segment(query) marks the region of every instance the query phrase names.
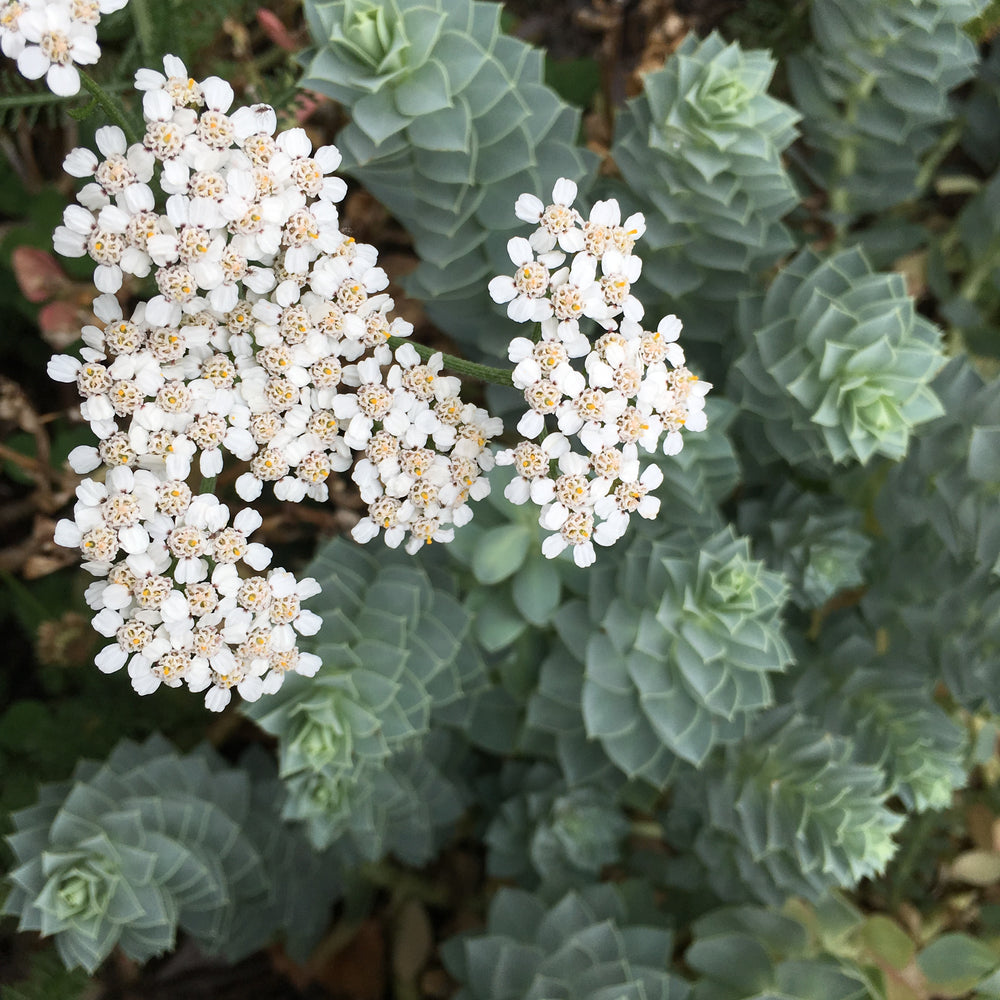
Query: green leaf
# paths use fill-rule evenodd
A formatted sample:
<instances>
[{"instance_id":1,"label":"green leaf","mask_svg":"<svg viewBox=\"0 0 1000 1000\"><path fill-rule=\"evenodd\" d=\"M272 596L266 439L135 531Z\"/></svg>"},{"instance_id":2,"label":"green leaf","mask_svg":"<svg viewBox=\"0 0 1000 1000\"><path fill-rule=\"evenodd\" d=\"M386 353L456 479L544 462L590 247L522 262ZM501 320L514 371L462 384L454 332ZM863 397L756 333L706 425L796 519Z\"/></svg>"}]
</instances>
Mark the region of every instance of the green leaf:
<instances>
[{"instance_id":1,"label":"green leaf","mask_svg":"<svg viewBox=\"0 0 1000 1000\"><path fill-rule=\"evenodd\" d=\"M492 529L486 532L479 541L472 558L472 570L478 582L488 586L498 583L515 573L522 565L532 540L532 533L526 525L514 524Z\"/></svg>"},{"instance_id":2,"label":"green leaf","mask_svg":"<svg viewBox=\"0 0 1000 1000\"><path fill-rule=\"evenodd\" d=\"M489 652L495 652L509 645L525 630L527 622L506 599L499 598L491 601L477 610L474 619L474 628L476 636L481 645Z\"/></svg>"},{"instance_id":3,"label":"green leaf","mask_svg":"<svg viewBox=\"0 0 1000 1000\"><path fill-rule=\"evenodd\" d=\"M1000 955L993 949L966 934L957 932L945 934L936 939L917 956L917 963L933 988L951 993L960 993L972 988L1000 965Z\"/></svg>"},{"instance_id":4,"label":"green leaf","mask_svg":"<svg viewBox=\"0 0 1000 1000\"><path fill-rule=\"evenodd\" d=\"M986 482L1000 482L1000 427L993 426L989 427L973 427L969 450L968 467L969 473L973 478Z\"/></svg>"},{"instance_id":5,"label":"green leaf","mask_svg":"<svg viewBox=\"0 0 1000 1000\"><path fill-rule=\"evenodd\" d=\"M911 961L916 950L915 943L895 921L882 914L876 914L867 918L860 932L863 940L872 953L896 969L901 970Z\"/></svg>"},{"instance_id":6,"label":"green leaf","mask_svg":"<svg viewBox=\"0 0 1000 1000\"><path fill-rule=\"evenodd\" d=\"M685 954L685 962L697 971L719 982L749 993L763 990L772 984L774 970L766 951L760 943L743 934L731 934L696 940Z\"/></svg>"},{"instance_id":7,"label":"green leaf","mask_svg":"<svg viewBox=\"0 0 1000 1000\"><path fill-rule=\"evenodd\" d=\"M512 588L512 595L515 605L524 617L534 625L540 627L546 625L559 605L562 591L561 578L558 570L552 561L544 558L534 558L514 577Z\"/></svg>"}]
</instances>

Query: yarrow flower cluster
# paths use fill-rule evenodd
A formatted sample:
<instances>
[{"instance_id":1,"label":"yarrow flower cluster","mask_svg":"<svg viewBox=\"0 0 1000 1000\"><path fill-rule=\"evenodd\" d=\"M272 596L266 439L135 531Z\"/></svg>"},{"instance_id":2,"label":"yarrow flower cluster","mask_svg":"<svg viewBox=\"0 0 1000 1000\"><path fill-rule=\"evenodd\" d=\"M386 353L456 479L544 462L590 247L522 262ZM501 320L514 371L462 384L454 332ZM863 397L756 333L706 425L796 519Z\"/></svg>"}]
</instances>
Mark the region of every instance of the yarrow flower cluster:
<instances>
[{"instance_id":1,"label":"yarrow flower cluster","mask_svg":"<svg viewBox=\"0 0 1000 1000\"><path fill-rule=\"evenodd\" d=\"M578 192L574 182L562 178L555 184L548 207L530 193L519 197L515 210L518 217L538 226L530 238L511 238L507 248L516 273L494 277L489 286L493 301L506 304L510 319L539 324L537 338L516 337L509 346L514 386L523 391L528 408L516 427L524 440L496 455L497 464L514 466L515 476L504 493L516 505L530 500L540 506L539 524L551 533L543 543L543 553L552 558L571 545L575 563L585 567L595 560L594 544L611 545L624 534L632 513L651 519L658 514L659 500L651 494L663 479L658 465L641 463L640 451L674 454L684 446L680 430L700 431L705 428L704 398L712 384L699 380L687 367L678 339L682 323L672 315L660 320L653 331L642 326L644 308L630 290L641 271L641 260L632 250L646 228L641 213L622 221L620 207L614 199L596 203L586 219L572 206Z\"/></svg>"},{"instance_id":2,"label":"yarrow flower cluster","mask_svg":"<svg viewBox=\"0 0 1000 1000\"><path fill-rule=\"evenodd\" d=\"M31 81L44 77L50 90L59 96L73 96L80 90L80 76L76 66L95 64L100 56L96 28L102 16L124 8L128 0L0 0L0 52L16 61L19 72Z\"/></svg>"},{"instance_id":3,"label":"yarrow flower cluster","mask_svg":"<svg viewBox=\"0 0 1000 1000\"><path fill-rule=\"evenodd\" d=\"M97 325L84 327L82 356L56 355L48 365L51 378L78 386L82 412L100 443L75 449L69 463L81 474L109 466L105 482L84 481L72 521L61 522L56 541L81 548L87 570L107 580L88 591L97 629L118 641L97 658L102 670L127 665L135 687L143 694L163 683L206 689L209 708L223 708L234 685L247 699L277 689L286 670L313 674L320 663L295 646L295 632L310 635L320 623L299 604L316 590L313 580L297 582L283 570L240 578L238 564L260 572L270 563L267 550L246 540L261 518L245 509L231 521L227 507L187 485L192 474L212 478L222 470L226 452L250 465L235 483L240 498L252 502L268 483L281 500L327 499L330 473L351 469L369 509L353 534L364 541L384 530L387 543L414 549L429 541L450 539L452 528L472 517L467 502L487 494L492 456L486 444L502 427L483 410L460 401L458 379L442 376L440 354L423 361L410 343L391 350L389 338L409 336L412 326L388 315L393 306L375 250L341 233L337 206L347 186L331 174L341 160L333 145L314 149L302 128L276 133L276 112L265 104L230 112L234 94L222 79L192 80L179 58L166 56L163 73L140 69L135 84L143 93L145 136L132 146L114 125L97 130L98 151L74 149L64 163L68 173L87 181L53 236L58 252L95 261ZM158 293L126 314L116 297L127 275L153 278ZM161 211L154 188L167 195Z\"/></svg>"}]
</instances>

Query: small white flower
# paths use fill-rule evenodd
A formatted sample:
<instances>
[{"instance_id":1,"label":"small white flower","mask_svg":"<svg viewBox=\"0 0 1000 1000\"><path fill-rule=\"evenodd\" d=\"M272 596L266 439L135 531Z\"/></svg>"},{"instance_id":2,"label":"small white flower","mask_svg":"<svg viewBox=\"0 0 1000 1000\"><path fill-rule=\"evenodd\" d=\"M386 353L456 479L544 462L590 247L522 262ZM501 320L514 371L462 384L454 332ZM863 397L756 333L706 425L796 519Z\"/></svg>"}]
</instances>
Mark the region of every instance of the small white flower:
<instances>
[{"instance_id":1,"label":"small white flower","mask_svg":"<svg viewBox=\"0 0 1000 1000\"><path fill-rule=\"evenodd\" d=\"M72 18L68 7L60 3L47 2L24 10L19 19L18 29L26 43L17 56L18 70L28 79L39 79L44 76L49 89L59 96L72 96L80 90L80 77L74 64L86 65L96 63L101 56L94 27Z\"/></svg>"}]
</instances>

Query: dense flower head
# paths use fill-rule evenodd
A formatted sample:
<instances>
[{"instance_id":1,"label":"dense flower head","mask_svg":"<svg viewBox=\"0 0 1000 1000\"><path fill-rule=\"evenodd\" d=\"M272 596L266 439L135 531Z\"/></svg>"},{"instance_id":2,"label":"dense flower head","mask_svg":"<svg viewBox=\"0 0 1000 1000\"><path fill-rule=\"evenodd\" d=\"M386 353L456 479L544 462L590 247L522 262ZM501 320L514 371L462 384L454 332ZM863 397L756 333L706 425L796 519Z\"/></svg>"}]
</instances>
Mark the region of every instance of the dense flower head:
<instances>
[{"instance_id":1,"label":"dense flower head","mask_svg":"<svg viewBox=\"0 0 1000 1000\"><path fill-rule=\"evenodd\" d=\"M58 355L48 365L52 379L76 385L98 445L75 448L69 463L80 474L109 466L105 481L85 479L72 518L59 522L57 542L79 549L89 572L106 580L89 591L98 631L116 641L97 657L102 671L127 667L135 689L146 694L163 684L205 691L208 708L222 709L234 687L249 700L278 689L287 670L311 676L320 661L297 648L295 635L315 632L317 617L299 607L313 586L269 565L270 551L248 539L261 517L245 509L230 522L227 507L191 483L219 475L228 455L248 464L234 484L239 498L252 503L267 485L281 501L327 500L329 475L351 469L369 510L353 532L363 542L383 532L387 544L415 549L432 541L445 541L472 516L468 503L487 494L493 458L486 443L501 430L501 422L460 399L458 379L442 374L442 355L424 357L409 343L392 350L389 340L410 335L411 325L390 315L393 306L375 250L341 232L337 207L347 188L332 172L341 160L334 145L314 149L302 128L276 133L276 114L266 104L233 110L233 87L217 77L194 81L179 58L167 55L162 69L137 72L146 128L142 142L130 144L115 125L97 130L98 152L75 148L66 159L66 171L87 182L53 236L57 251L95 261L95 324L84 327L80 356ZM153 279L157 294L124 309L118 297L128 277Z\"/></svg>"},{"instance_id":2,"label":"dense flower head","mask_svg":"<svg viewBox=\"0 0 1000 1000\"><path fill-rule=\"evenodd\" d=\"M59 96L72 96L80 90L80 76L76 66L95 64L101 56L95 29L102 16L123 8L128 0L0 0L0 51L17 62L18 71L25 77L32 80L44 78L50 90Z\"/></svg>"},{"instance_id":3,"label":"dense flower head","mask_svg":"<svg viewBox=\"0 0 1000 1000\"><path fill-rule=\"evenodd\" d=\"M711 384L700 380L685 365L684 351L676 342L682 325L675 315L661 318L652 330L644 324L644 309L630 289L641 273L642 260L632 250L645 231L644 217L638 213L623 220L617 200L596 202L587 217L572 207L577 186L563 177L555 185L550 206L530 193L517 200L516 215L538 226L530 238L515 237L507 243L515 274L496 276L489 285L493 301L505 304L511 320L539 324L536 338L514 337L507 353L514 366L513 385L522 391L528 407L517 426L522 442L497 454L497 464L514 466L515 475L504 493L514 504L531 500L541 507L539 524L550 532L542 549L551 558L570 546L577 565L586 566L595 560L594 544L611 545L624 534L632 514L656 518L660 502L650 493L662 482L662 472L653 462L643 465L640 455L658 450L675 455L683 446L681 430L698 431L706 427L704 402Z\"/></svg>"}]
</instances>

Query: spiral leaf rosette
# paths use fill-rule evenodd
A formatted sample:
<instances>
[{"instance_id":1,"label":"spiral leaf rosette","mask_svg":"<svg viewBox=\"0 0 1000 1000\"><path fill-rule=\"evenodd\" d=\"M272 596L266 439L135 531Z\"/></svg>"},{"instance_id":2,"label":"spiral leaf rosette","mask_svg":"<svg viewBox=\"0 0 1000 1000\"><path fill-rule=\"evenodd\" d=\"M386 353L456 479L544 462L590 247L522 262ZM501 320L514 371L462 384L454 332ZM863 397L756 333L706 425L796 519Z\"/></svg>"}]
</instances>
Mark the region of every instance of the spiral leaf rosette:
<instances>
[{"instance_id":1,"label":"spiral leaf rosette","mask_svg":"<svg viewBox=\"0 0 1000 1000\"><path fill-rule=\"evenodd\" d=\"M621 860L622 843L629 830L628 820L604 788L592 785L569 788L558 769L550 764L541 762L529 765L513 760L506 765L501 776L501 792L507 795L486 831L485 840L488 848L487 871L492 877L516 879L521 886L544 893L547 898L559 897L569 889L582 886L597 879L603 867Z\"/></svg>"},{"instance_id":2,"label":"spiral leaf rosette","mask_svg":"<svg viewBox=\"0 0 1000 1000\"><path fill-rule=\"evenodd\" d=\"M1000 575L1000 519L996 516L1000 493L1000 381L985 382L965 358L953 358L941 372L932 386L944 405L945 414L924 429L913 444L905 460L891 470L876 502L876 513L884 531L894 537L925 524L936 532L953 557L969 557Z\"/></svg>"},{"instance_id":3,"label":"spiral leaf rosette","mask_svg":"<svg viewBox=\"0 0 1000 1000\"><path fill-rule=\"evenodd\" d=\"M651 903L632 886L622 888L600 883L567 894L550 909L538 898L522 890L502 889L492 901L485 931L480 935L454 938L444 944L443 955L447 969L462 986L454 1000L636 1000L684 1000L688 994L688 984L668 971L673 947L672 933L655 925Z\"/></svg>"},{"instance_id":4,"label":"spiral leaf rosette","mask_svg":"<svg viewBox=\"0 0 1000 1000\"><path fill-rule=\"evenodd\" d=\"M642 198L647 227L645 239L654 252L645 255L643 278L671 300L691 294L703 299L733 302L755 274L769 266L793 245L781 219L798 202L794 187L781 162L781 153L796 138L797 111L766 93L776 64L767 51L742 50L736 42L727 44L715 33L702 41L689 34L663 68L644 77L644 93L630 102L619 117L612 153L634 198Z\"/></svg>"},{"instance_id":5,"label":"spiral leaf rosette","mask_svg":"<svg viewBox=\"0 0 1000 1000\"><path fill-rule=\"evenodd\" d=\"M591 615L601 624L586 643L583 712L588 735L599 742L619 769L658 787L666 784L677 757L698 765L718 743L742 738L750 717L773 701L770 673L782 671L793 657L782 633L780 614L787 588L781 576L750 557L748 541L727 528L701 541L685 531L654 542L639 540L627 551L618 574L595 577L590 603Z\"/></svg>"},{"instance_id":6,"label":"spiral leaf rosette","mask_svg":"<svg viewBox=\"0 0 1000 1000\"><path fill-rule=\"evenodd\" d=\"M873 560L883 571L871 584L862 601L863 614L875 627L885 630L892 652L919 670L932 683L943 682L954 700L972 712L987 707L993 714L1000 711L1000 591L995 573L986 566L970 564L969 558L957 559L947 552L939 536L926 527L877 548ZM927 580L934 580L934 588L928 589Z\"/></svg>"},{"instance_id":7,"label":"spiral leaf rosette","mask_svg":"<svg viewBox=\"0 0 1000 1000\"><path fill-rule=\"evenodd\" d=\"M377 861L390 854L409 865L422 866L431 861L452 832L452 828L466 807L468 795L456 776L457 743L448 732L437 728L415 744L407 745L381 763L361 762L352 772L304 771L292 775L286 782L287 800L282 816L289 821L302 824L311 844L319 851L328 847L340 870L349 873L365 862Z\"/></svg>"},{"instance_id":8,"label":"spiral leaf rosette","mask_svg":"<svg viewBox=\"0 0 1000 1000\"><path fill-rule=\"evenodd\" d=\"M934 680L905 649L890 641L888 651L878 652L873 631L856 612L838 614L825 622L816 645L802 640L797 647L799 665L793 698L802 711L821 723L829 731L852 741L856 762L879 767L884 773L887 793L898 797L909 811L943 810L951 804L953 792L965 784L966 731L937 704L933 695Z\"/></svg>"},{"instance_id":9,"label":"spiral leaf rosette","mask_svg":"<svg viewBox=\"0 0 1000 1000\"><path fill-rule=\"evenodd\" d=\"M754 538L755 551L773 568L783 573L791 586L790 600L803 610L818 609L842 590L859 586L864 582L863 565L872 543L862 530L862 513L831 496L799 491L793 484L786 484L769 498L743 501L739 508L739 528Z\"/></svg>"},{"instance_id":10,"label":"spiral leaf rosette","mask_svg":"<svg viewBox=\"0 0 1000 1000\"><path fill-rule=\"evenodd\" d=\"M690 1000L744 1000L780 997L784 1000L870 1000L878 994L870 990L867 978L862 971L826 954L812 942L803 924L789 915L758 907L740 906L715 909L692 924L693 940L684 954L684 964L698 975Z\"/></svg>"},{"instance_id":11,"label":"spiral leaf rosette","mask_svg":"<svg viewBox=\"0 0 1000 1000\"><path fill-rule=\"evenodd\" d=\"M750 899L778 906L793 894L816 900L834 887L851 888L861 879L881 872L896 850L892 835L902 824L905 817L886 808L887 791L883 772L874 765L856 763L851 739L836 735L786 704L761 715L743 742L724 749L710 768L678 779L666 822L668 840L677 845L692 845L712 889L721 899L734 902Z\"/></svg>"},{"instance_id":12,"label":"spiral leaf rosette","mask_svg":"<svg viewBox=\"0 0 1000 1000\"><path fill-rule=\"evenodd\" d=\"M469 342L469 317L477 331L494 316L485 287L489 276L507 266L506 241L520 225L509 209L523 192L547 193L560 176L583 182L597 158L576 144L580 115L544 83L542 52L500 32L500 6L464 0L308 0L306 12L314 47L302 56L307 69L302 85L333 97L347 108L353 120L337 136L346 171L357 177L411 233L421 263L407 285L411 294L428 301L430 316L452 335ZM498 340L494 354L506 351L505 322L497 315Z\"/></svg>"},{"instance_id":13,"label":"spiral leaf rosette","mask_svg":"<svg viewBox=\"0 0 1000 1000\"><path fill-rule=\"evenodd\" d=\"M831 208L841 219L871 211L880 211L916 195L921 162L946 124L956 116L948 94L974 75L977 61L976 45L962 28L986 7L986 0L815 0L809 9L815 44L788 61L789 81L797 106L803 111L805 137L815 154L809 165L831 193Z\"/></svg>"},{"instance_id":14,"label":"spiral leaf rosette","mask_svg":"<svg viewBox=\"0 0 1000 1000\"><path fill-rule=\"evenodd\" d=\"M208 749L181 755L160 736L139 745L123 740L103 764L79 763L71 781L43 786L37 805L12 814L16 831L7 838L18 864L8 876L11 887L2 912L20 916L19 930L35 930L52 937L66 967L81 966L92 973L117 944L133 960L144 961L173 947L178 928L195 938L203 949L236 959L261 947L283 926L294 943L320 932L335 889L329 870L296 833L286 830L279 819L280 797L265 779L259 785L270 793L264 798L252 796L248 773L227 766Z\"/></svg>"},{"instance_id":15,"label":"spiral leaf rosette","mask_svg":"<svg viewBox=\"0 0 1000 1000\"><path fill-rule=\"evenodd\" d=\"M433 583L421 565L387 550L379 560L338 538L322 548L310 568L323 590L313 601L326 617L312 643L324 666L307 684L289 683L265 704L248 705L246 713L278 740L280 772L288 786L285 817L305 821L312 843L324 849L346 831L365 824L358 818L379 781L384 797L405 797L399 778L380 774L401 751L417 751L430 732L432 711L445 708L482 681L482 662L466 640L470 616L451 594Z\"/></svg>"},{"instance_id":16,"label":"spiral leaf rosette","mask_svg":"<svg viewBox=\"0 0 1000 1000\"><path fill-rule=\"evenodd\" d=\"M918 314L901 275L874 273L859 248L850 248L824 260L809 249L802 250L775 279L758 310L751 305L742 310L741 325L749 346L736 363L736 379L746 409L756 416L763 440L748 429L748 444L764 455L770 450L789 462L829 472L830 464L867 463L876 453L897 461L906 454L913 428L942 414L942 406L929 384L944 362L938 328Z\"/></svg>"}]
</instances>

